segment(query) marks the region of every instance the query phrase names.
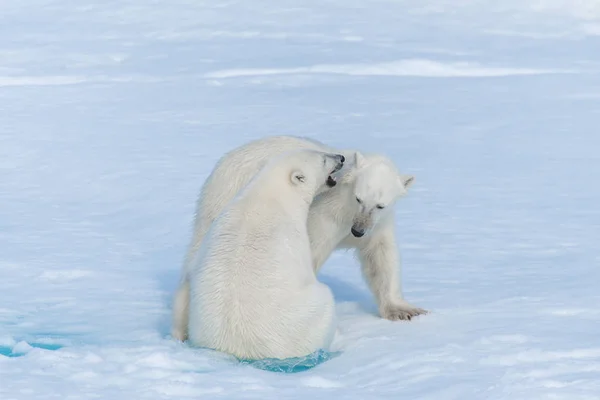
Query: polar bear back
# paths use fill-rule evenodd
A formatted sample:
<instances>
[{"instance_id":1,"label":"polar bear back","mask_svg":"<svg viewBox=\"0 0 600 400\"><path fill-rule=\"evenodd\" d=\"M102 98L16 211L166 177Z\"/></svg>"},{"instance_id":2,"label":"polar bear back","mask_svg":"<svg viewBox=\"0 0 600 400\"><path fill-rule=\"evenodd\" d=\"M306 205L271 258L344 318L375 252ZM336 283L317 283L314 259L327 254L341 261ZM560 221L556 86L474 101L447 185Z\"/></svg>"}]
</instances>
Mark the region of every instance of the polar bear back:
<instances>
[{"instance_id":1,"label":"polar bear back","mask_svg":"<svg viewBox=\"0 0 600 400\"><path fill-rule=\"evenodd\" d=\"M278 230L252 229L245 225L235 224L237 232L231 233L231 227L221 222L232 216L225 214L218 218L206 239L206 251L203 269L192 271L191 280L190 340L200 346L224 351L242 358L260 358L267 354L274 354L286 359L286 352L297 351L297 338L310 336L311 323L297 324L298 315L311 315L320 312L321 301L305 302L315 297L305 291L314 289L310 282L314 276L311 269L296 269L302 265L311 266L309 242L301 240L295 243L293 252L291 242L299 238L292 228ZM269 244L260 238L285 237L289 240L269 240ZM235 247L220 243L226 236L231 243L236 242ZM214 237L222 240L213 241Z\"/></svg>"}]
</instances>

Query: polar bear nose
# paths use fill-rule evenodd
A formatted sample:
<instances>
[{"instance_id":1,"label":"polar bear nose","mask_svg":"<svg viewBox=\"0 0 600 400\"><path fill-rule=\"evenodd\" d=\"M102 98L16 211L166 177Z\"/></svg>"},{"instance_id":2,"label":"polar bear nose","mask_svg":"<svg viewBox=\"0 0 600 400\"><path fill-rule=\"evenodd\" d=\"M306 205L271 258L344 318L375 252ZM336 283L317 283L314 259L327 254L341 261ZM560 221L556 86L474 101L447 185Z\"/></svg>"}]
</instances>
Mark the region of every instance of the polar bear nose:
<instances>
[{"instance_id":1,"label":"polar bear nose","mask_svg":"<svg viewBox=\"0 0 600 400\"><path fill-rule=\"evenodd\" d=\"M339 171L343 166L344 161L345 163L345 158L343 155L339 154L335 154L334 156L335 162L336 160L336 165L332 173Z\"/></svg>"},{"instance_id":2,"label":"polar bear nose","mask_svg":"<svg viewBox=\"0 0 600 400\"><path fill-rule=\"evenodd\" d=\"M364 230L360 230L355 228L356 227L352 227L351 229L351 233L356 237L360 237L364 236L365 232Z\"/></svg>"}]
</instances>

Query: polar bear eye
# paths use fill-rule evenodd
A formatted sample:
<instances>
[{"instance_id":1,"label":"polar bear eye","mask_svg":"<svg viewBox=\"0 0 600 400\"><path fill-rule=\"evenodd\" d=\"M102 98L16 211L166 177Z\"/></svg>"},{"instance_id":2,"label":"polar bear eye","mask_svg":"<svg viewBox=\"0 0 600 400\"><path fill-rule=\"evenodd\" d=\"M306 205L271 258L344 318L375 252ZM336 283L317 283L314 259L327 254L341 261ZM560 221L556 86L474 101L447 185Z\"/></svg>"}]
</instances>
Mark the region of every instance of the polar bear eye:
<instances>
[{"instance_id":1,"label":"polar bear eye","mask_svg":"<svg viewBox=\"0 0 600 400\"><path fill-rule=\"evenodd\" d=\"M356 201L360 204L362 204L362 202L360 198L356 197Z\"/></svg>"},{"instance_id":2,"label":"polar bear eye","mask_svg":"<svg viewBox=\"0 0 600 400\"><path fill-rule=\"evenodd\" d=\"M380 204L379 203L376 207L379 209L381 209L385 208L385 206Z\"/></svg>"}]
</instances>

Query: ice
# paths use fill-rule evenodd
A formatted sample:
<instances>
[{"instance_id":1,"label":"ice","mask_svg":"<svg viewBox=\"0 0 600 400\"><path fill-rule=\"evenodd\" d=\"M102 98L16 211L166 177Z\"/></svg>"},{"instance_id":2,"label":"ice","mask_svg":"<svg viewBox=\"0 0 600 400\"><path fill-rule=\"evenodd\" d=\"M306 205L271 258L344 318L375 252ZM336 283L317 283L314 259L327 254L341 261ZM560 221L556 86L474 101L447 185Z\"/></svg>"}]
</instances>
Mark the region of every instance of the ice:
<instances>
[{"instance_id":1,"label":"ice","mask_svg":"<svg viewBox=\"0 0 600 400\"><path fill-rule=\"evenodd\" d=\"M104 0L3 0L0 9L0 400L96 399L275 398L393 399L595 400L600 397L599 189L595 183L600 172L598 121L600 106L600 3L595 0L482 0L364 1L266 0L247 2ZM189 237L196 198L202 183L221 154L250 140L274 134L306 135L335 146L385 153L417 180L396 208L404 294L409 302L432 312L409 322L382 321L351 252L334 252L318 277L334 291L341 335L340 354L301 371L280 372L242 363L230 356L174 342L169 336L170 304Z\"/></svg>"}]
</instances>

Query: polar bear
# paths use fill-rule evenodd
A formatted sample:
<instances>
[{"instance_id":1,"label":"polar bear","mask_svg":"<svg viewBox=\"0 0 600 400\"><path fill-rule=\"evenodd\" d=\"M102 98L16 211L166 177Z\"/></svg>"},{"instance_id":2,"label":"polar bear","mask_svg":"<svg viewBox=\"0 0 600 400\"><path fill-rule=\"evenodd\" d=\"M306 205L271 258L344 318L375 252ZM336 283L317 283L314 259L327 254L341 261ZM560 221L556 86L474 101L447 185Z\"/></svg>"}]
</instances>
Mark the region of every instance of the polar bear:
<instances>
[{"instance_id":1,"label":"polar bear","mask_svg":"<svg viewBox=\"0 0 600 400\"><path fill-rule=\"evenodd\" d=\"M223 351L242 359L287 358L305 356L329 345L335 333L335 307L333 295L328 287L317 280L314 272L307 226L309 208L315 195L331 184L329 176L343 166L344 156L311 150L300 150L275 157L265 165L216 218L209 229L189 270L190 297L189 306L189 340L192 345Z\"/></svg>"},{"instance_id":2,"label":"polar bear","mask_svg":"<svg viewBox=\"0 0 600 400\"><path fill-rule=\"evenodd\" d=\"M246 185L269 158L287 151L306 149L342 154L347 158L344 167L336 176L339 182L335 188L317 196L310 207L308 223L315 272L317 273L333 251L340 248L355 249L362 267L363 274L375 298L381 316L389 320L408 320L427 311L412 305L404 300L401 290L398 249L396 244L394 206L397 200L406 194L415 179L412 175L401 174L387 157L375 154L370 155L351 150L337 151L316 140L291 136L271 136L250 142L227 153L220 159L202 187L196 207L196 213L192 238L183 264L180 282L174 297L172 313L172 337L183 342L187 337L187 310L189 299L188 268L211 224L227 203Z\"/></svg>"}]
</instances>

